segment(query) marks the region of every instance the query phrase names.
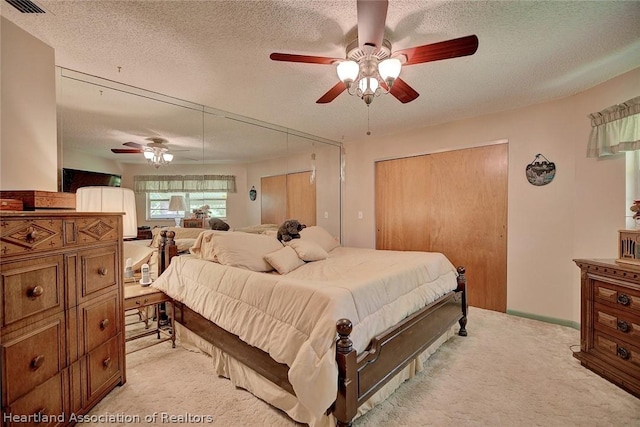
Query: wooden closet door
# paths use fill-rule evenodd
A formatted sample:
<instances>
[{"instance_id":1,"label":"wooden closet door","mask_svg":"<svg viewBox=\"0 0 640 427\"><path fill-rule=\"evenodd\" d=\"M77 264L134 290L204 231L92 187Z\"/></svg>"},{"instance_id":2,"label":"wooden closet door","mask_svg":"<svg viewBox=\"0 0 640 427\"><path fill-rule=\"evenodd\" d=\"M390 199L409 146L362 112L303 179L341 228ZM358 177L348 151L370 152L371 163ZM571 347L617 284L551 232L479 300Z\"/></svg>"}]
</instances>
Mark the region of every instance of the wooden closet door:
<instances>
[{"instance_id":1,"label":"wooden closet door","mask_svg":"<svg viewBox=\"0 0 640 427\"><path fill-rule=\"evenodd\" d=\"M278 176L261 177L261 223L266 224L281 224L286 218L287 214L286 175L276 175Z\"/></svg>"},{"instance_id":2,"label":"wooden closet door","mask_svg":"<svg viewBox=\"0 0 640 427\"><path fill-rule=\"evenodd\" d=\"M430 251L430 216L428 212L430 204L423 201L429 200L430 163L427 156L420 156L375 162L375 207L376 229L376 249Z\"/></svg>"},{"instance_id":3,"label":"wooden closet door","mask_svg":"<svg viewBox=\"0 0 640 427\"><path fill-rule=\"evenodd\" d=\"M311 172L306 172L292 173L287 175L286 182L287 192L287 217L290 219L296 219L302 224L309 226L316 225L316 180L312 184L310 181Z\"/></svg>"},{"instance_id":4,"label":"wooden closet door","mask_svg":"<svg viewBox=\"0 0 640 427\"><path fill-rule=\"evenodd\" d=\"M498 144L489 146L386 161L376 163L376 240L378 249L423 250L444 253L455 266L462 265L466 267L469 286L468 291L468 301L471 306L506 312L507 205L508 144ZM414 193L421 193L423 197L416 197Z\"/></svg>"}]
</instances>

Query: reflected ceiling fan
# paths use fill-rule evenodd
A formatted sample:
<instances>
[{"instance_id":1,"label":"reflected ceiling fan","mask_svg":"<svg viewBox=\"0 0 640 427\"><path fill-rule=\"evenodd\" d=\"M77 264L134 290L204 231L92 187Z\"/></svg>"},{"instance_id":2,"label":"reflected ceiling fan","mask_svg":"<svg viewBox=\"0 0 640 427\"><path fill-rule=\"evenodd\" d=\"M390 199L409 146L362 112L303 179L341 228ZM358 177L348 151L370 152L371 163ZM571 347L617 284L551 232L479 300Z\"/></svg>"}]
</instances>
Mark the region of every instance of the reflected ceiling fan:
<instances>
[{"instance_id":1,"label":"reflected ceiling fan","mask_svg":"<svg viewBox=\"0 0 640 427\"><path fill-rule=\"evenodd\" d=\"M369 106L375 97L383 93L390 93L402 103L409 103L420 95L399 76L402 67L412 65L471 55L477 51L478 39L475 34L455 39L400 50L392 52L391 43L384 38L385 23L388 6L388 0L357 0L357 30L358 38L347 46L346 59L279 53L271 53L270 58L276 61L294 62L329 65L335 65L340 81L315 102L322 104L331 102L345 90L351 95L360 97Z\"/></svg>"},{"instance_id":2,"label":"reflected ceiling fan","mask_svg":"<svg viewBox=\"0 0 640 427\"><path fill-rule=\"evenodd\" d=\"M173 160L174 156L169 150L167 140L159 137L150 137L145 139L150 141L152 141L145 145L134 142L125 142L123 145L131 148L119 148L111 149L112 152L118 154L137 154L142 153L147 161L156 168L169 163ZM189 151L187 150L171 150L174 151ZM188 159L192 161L196 159Z\"/></svg>"}]
</instances>

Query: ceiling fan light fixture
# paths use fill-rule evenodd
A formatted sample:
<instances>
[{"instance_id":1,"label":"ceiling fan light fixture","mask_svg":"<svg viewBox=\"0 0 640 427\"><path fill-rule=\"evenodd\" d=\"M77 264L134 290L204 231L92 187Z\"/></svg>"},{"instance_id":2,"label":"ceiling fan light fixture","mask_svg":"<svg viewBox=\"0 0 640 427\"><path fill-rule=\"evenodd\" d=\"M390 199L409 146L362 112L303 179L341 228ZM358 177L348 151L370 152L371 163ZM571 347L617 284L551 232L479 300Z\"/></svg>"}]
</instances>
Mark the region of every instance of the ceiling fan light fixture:
<instances>
[{"instance_id":1,"label":"ceiling fan light fixture","mask_svg":"<svg viewBox=\"0 0 640 427\"><path fill-rule=\"evenodd\" d=\"M396 58L388 58L378 63L378 70L381 77L385 82L390 89L393 83L398 78L401 71L402 65L400 59Z\"/></svg>"},{"instance_id":2,"label":"ceiling fan light fixture","mask_svg":"<svg viewBox=\"0 0 640 427\"><path fill-rule=\"evenodd\" d=\"M380 86L378 80L374 77L365 77L360 79L358 85L359 90L361 91L362 95L370 95L368 94L374 95L379 86Z\"/></svg>"},{"instance_id":3,"label":"ceiling fan light fixture","mask_svg":"<svg viewBox=\"0 0 640 427\"><path fill-rule=\"evenodd\" d=\"M161 166L169 164L173 159L174 155L168 152L166 148L153 147L145 150L143 154L148 163L157 169Z\"/></svg>"},{"instance_id":4,"label":"ceiling fan light fixture","mask_svg":"<svg viewBox=\"0 0 640 427\"><path fill-rule=\"evenodd\" d=\"M339 79L348 87L357 79L359 72L359 66L357 62L350 60L345 61L341 61L337 64L337 68L336 68Z\"/></svg>"}]
</instances>

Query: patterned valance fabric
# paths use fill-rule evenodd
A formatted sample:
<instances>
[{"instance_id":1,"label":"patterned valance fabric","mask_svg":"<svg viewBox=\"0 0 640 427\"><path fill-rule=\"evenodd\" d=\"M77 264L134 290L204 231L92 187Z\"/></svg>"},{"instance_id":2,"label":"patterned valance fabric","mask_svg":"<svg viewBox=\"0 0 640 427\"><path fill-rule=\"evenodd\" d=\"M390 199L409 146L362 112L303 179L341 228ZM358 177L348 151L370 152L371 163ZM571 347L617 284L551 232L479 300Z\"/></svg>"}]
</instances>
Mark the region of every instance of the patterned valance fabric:
<instances>
[{"instance_id":1,"label":"patterned valance fabric","mask_svg":"<svg viewBox=\"0 0 640 427\"><path fill-rule=\"evenodd\" d=\"M194 192L236 192L236 187L235 176L231 175L139 175L134 177L134 191L137 193L165 193L183 192L187 193Z\"/></svg>"},{"instance_id":2,"label":"patterned valance fabric","mask_svg":"<svg viewBox=\"0 0 640 427\"><path fill-rule=\"evenodd\" d=\"M620 152L627 151L640 150L640 97L636 97L624 103L610 107L600 112L589 115L593 127L589 139L587 151L587 157L599 157L616 154Z\"/></svg>"}]
</instances>

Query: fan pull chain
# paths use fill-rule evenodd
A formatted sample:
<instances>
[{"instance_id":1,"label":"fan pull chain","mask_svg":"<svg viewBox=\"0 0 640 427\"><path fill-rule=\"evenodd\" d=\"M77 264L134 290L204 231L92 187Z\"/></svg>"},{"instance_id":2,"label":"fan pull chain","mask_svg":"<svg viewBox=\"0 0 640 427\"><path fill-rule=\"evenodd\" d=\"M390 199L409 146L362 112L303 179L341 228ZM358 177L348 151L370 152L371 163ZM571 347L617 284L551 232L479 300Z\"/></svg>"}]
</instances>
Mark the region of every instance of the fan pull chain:
<instances>
[{"instance_id":1,"label":"fan pull chain","mask_svg":"<svg viewBox=\"0 0 640 427\"><path fill-rule=\"evenodd\" d=\"M367 105L367 130L366 134L369 136L371 135L370 128L370 105Z\"/></svg>"}]
</instances>

